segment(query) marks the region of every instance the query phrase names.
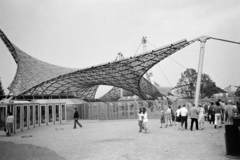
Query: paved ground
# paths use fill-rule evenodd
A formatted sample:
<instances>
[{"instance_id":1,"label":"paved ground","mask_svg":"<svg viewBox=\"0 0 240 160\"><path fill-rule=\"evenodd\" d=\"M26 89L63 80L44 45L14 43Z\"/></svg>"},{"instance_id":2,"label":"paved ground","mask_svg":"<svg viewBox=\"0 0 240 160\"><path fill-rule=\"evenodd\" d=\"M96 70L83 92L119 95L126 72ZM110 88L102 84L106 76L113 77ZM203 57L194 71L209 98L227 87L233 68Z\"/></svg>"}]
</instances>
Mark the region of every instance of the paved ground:
<instances>
[{"instance_id":1,"label":"paved ground","mask_svg":"<svg viewBox=\"0 0 240 160\"><path fill-rule=\"evenodd\" d=\"M0 134L0 159L2 160L17 159L15 160L40 159L53 159L60 160L64 159L69 160L95 160L100 159L139 160L143 160L150 159L154 160L159 159L170 160L174 159L181 160L207 159L211 160L215 159L219 160L224 159L228 159L225 155L226 152L224 134L225 130L224 127L219 129L214 129L213 125L207 123L204 130L193 131L187 130L182 131L176 129L176 126L172 126L167 128L159 128L159 120L155 119L150 119L148 125L150 132L148 133L138 133L137 120L107 120L103 121L89 120L79 121L83 124L83 128L72 129L73 127L73 122L61 124L44 126L18 133L9 137ZM33 135L29 138L21 138L25 135Z\"/></svg>"}]
</instances>

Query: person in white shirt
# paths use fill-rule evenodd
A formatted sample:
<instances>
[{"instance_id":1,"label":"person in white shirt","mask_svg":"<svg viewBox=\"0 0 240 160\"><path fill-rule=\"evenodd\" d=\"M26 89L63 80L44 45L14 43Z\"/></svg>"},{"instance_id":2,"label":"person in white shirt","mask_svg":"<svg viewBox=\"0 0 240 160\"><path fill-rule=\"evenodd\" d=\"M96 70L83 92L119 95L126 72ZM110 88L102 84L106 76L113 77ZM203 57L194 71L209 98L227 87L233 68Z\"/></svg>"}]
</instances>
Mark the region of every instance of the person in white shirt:
<instances>
[{"instance_id":1,"label":"person in white shirt","mask_svg":"<svg viewBox=\"0 0 240 160\"><path fill-rule=\"evenodd\" d=\"M181 106L178 106L178 110L177 108L175 115L176 113L176 119L177 127L177 131L179 129L181 120L180 111Z\"/></svg>"},{"instance_id":2,"label":"person in white shirt","mask_svg":"<svg viewBox=\"0 0 240 160\"><path fill-rule=\"evenodd\" d=\"M8 112L8 115L6 121L6 132L8 136L11 136L11 131L13 127L14 118L11 112Z\"/></svg>"},{"instance_id":3,"label":"person in white shirt","mask_svg":"<svg viewBox=\"0 0 240 160\"><path fill-rule=\"evenodd\" d=\"M146 134L148 131L148 130L146 126L148 121L146 108L143 108L143 124L145 132Z\"/></svg>"},{"instance_id":4,"label":"person in white shirt","mask_svg":"<svg viewBox=\"0 0 240 160\"><path fill-rule=\"evenodd\" d=\"M185 122L185 129L187 129L187 125L188 111L185 106L184 104L183 106L180 110L181 120L181 128L183 131L183 125Z\"/></svg>"}]
</instances>

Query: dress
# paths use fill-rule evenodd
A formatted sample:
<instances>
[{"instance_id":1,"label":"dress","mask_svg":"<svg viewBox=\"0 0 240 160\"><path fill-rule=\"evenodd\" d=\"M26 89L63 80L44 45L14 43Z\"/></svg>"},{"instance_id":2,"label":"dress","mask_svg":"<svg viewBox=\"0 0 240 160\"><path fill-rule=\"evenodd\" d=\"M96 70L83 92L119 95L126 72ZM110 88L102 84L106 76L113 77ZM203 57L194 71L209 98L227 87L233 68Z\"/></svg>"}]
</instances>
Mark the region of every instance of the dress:
<instances>
[{"instance_id":1,"label":"dress","mask_svg":"<svg viewBox=\"0 0 240 160\"><path fill-rule=\"evenodd\" d=\"M204 110L201 106L198 110L199 113L198 122L204 122Z\"/></svg>"},{"instance_id":2,"label":"dress","mask_svg":"<svg viewBox=\"0 0 240 160\"><path fill-rule=\"evenodd\" d=\"M160 114L160 121L161 123L165 123L165 116L163 110Z\"/></svg>"},{"instance_id":3,"label":"dress","mask_svg":"<svg viewBox=\"0 0 240 160\"><path fill-rule=\"evenodd\" d=\"M141 130L141 128L143 124L143 116L142 112L140 113L138 113L138 125L140 128L140 132Z\"/></svg>"},{"instance_id":4,"label":"dress","mask_svg":"<svg viewBox=\"0 0 240 160\"><path fill-rule=\"evenodd\" d=\"M170 121L171 119L171 110L172 109L168 108L165 115L166 121Z\"/></svg>"},{"instance_id":5,"label":"dress","mask_svg":"<svg viewBox=\"0 0 240 160\"><path fill-rule=\"evenodd\" d=\"M180 111L180 109L177 109L176 112L176 122L181 122Z\"/></svg>"}]
</instances>

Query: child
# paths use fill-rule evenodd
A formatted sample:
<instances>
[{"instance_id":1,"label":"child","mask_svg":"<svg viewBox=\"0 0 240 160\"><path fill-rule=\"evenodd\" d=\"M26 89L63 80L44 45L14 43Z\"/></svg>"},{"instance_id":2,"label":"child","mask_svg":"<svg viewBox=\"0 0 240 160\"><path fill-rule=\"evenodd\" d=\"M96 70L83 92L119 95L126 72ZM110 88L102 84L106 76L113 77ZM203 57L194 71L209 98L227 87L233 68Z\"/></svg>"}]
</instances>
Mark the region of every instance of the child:
<instances>
[{"instance_id":1,"label":"child","mask_svg":"<svg viewBox=\"0 0 240 160\"><path fill-rule=\"evenodd\" d=\"M143 126L143 117L142 108L139 108L138 119L139 132L142 132Z\"/></svg>"},{"instance_id":2,"label":"child","mask_svg":"<svg viewBox=\"0 0 240 160\"><path fill-rule=\"evenodd\" d=\"M160 124L161 124L160 128L164 127L163 126L163 124L165 124L165 128L167 128L167 125L165 123L165 114L162 108L161 107L160 114Z\"/></svg>"}]
</instances>

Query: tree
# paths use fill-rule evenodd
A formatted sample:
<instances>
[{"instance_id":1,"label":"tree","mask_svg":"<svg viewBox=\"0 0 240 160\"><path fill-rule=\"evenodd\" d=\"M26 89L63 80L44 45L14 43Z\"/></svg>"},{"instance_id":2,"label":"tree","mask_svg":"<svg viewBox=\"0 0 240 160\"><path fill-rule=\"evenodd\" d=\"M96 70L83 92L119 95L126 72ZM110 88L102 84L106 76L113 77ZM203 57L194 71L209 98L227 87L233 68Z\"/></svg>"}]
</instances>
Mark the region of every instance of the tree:
<instances>
[{"instance_id":1,"label":"tree","mask_svg":"<svg viewBox=\"0 0 240 160\"><path fill-rule=\"evenodd\" d=\"M0 79L0 95L5 95L3 87L2 88L1 77Z\"/></svg>"},{"instance_id":2,"label":"tree","mask_svg":"<svg viewBox=\"0 0 240 160\"><path fill-rule=\"evenodd\" d=\"M180 87L177 89L177 93L183 95L187 98L191 98L192 99L194 95L195 88L194 84L196 84L197 77L197 73L196 70L192 69L187 69L187 70L182 73L181 72L181 77L178 82L177 85L177 87Z\"/></svg>"},{"instance_id":3,"label":"tree","mask_svg":"<svg viewBox=\"0 0 240 160\"><path fill-rule=\"evenodd\" d=\"M184 95L185 98L188 98L193 99L195 95L196 86L197 78L197 73L195 69L190 69L192 68L188 69L181 74L181 78L179 80L177 84L178 90L177 88L177 93L180 94ZM215 82L212 81L209 75L203 73L202 76L201 80L200 93L200 98L211 97L213 94L218 93L225 93L225 91L220 88L216 86Z\"/></svg>"},{"instance_id":4,"label":"tree","mask_svg":"<svg viewBox=\"0 0 240 160\"><path fill-rule=\"evenodd\" d=\"M239 85L236 91L235 94L236 97L240 97L240 86Z\"/></svg>"}]
</instances>

